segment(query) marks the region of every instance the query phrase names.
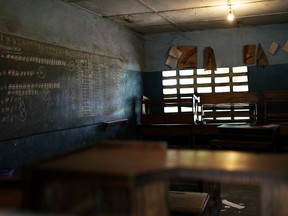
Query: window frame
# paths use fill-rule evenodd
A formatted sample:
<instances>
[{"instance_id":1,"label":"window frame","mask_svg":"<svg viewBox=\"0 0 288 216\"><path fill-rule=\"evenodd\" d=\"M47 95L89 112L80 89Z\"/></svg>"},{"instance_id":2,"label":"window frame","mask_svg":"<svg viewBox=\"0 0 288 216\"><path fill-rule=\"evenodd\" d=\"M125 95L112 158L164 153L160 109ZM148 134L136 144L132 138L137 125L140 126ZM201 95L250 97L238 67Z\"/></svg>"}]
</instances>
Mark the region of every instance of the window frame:
<instances>
[{"instance_id":1,"label":"window frame","mask_svg":"<svg viewBox=\"0 0 288 216\"><path fill-rule=\"evenodd\" d=\"M248 79L248 70L247 66L242 66L237 67L228 67L220 68L215 71L206 71L203 69L180 69L168 70L162 71L162 88L163 98L176 98L178 99L191 97L193 93L194 94L198 95L202 93L235 92L249 92ZM164 82L167 80L176 80L176 85L163 85L163 80ZM209 77L212 81L208 83L206 82L201 83L197 82L197 79L204 79ZM191 79L194 81L191 83L181 84L180 80L184 79ZM191 71L194 72L190 75L181 75L181 71ZM163 76L163 73L167 73L171 71L175 72L175 75L171 76ZM217 79L225 78L230 80L227 82L216 82ZM240 77L244 78L245 76L246 81L235 81L235 77ZM165 93L165 90L170 90L173 89L175 93L169 94ZM217 91L217 89L224 88L229 88L229 91ZM227 70L228 73L218 72L219 69ZM183 89L190 89L189 93L183 93ZM206 88L208 89L211 88L211 91L206 92L202 90ZM243 72L238 70L243 67ZM191 88L195 89L192 92Z\"/></svg>"}]
</instances>

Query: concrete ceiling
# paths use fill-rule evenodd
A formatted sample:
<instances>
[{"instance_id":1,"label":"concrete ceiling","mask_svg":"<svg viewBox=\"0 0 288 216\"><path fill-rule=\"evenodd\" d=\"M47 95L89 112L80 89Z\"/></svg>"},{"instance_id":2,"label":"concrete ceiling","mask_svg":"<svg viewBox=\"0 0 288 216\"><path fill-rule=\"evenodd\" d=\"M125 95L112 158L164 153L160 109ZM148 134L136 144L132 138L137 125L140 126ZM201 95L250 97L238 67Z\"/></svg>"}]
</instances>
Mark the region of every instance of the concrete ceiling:
<instances>
[{"instance_id":1,"label":"concrete ceiling","mask_svg":"<svg viewBox=\"0 0 288 216\"><path fill-rule=\"evenodd\" d=\"M207 29L249 26L284 23L288 23L288 0L61 0L77 7L91 12L106 19L112 20L140 34L148 34L168 32L184 32ZM232 22L228 22L227 18L230 8L236 19Z\"/></svg>"}]
</instances>

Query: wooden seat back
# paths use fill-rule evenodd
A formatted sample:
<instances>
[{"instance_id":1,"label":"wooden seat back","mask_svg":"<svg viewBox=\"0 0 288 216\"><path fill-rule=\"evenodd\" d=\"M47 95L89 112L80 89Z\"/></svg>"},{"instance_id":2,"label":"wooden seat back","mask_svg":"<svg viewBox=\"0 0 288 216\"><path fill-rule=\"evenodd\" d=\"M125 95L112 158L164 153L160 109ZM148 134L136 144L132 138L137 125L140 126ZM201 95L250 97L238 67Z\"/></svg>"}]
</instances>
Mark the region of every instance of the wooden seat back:
<instances>
[{"instance_id":1,"label":"wooden seat back","mask_svg":"<svg viewBox=\"0 0 288 216\"><path fill-rule=\"evenodd\" d=\"M153 124L193 124L197 121L198 105L198 97L194 96L186 99L150 99L143 97L142 100L141 125ZM172 112L172 113L164 111L165 107L172 107L176 108L179 112Z\"/></svg>"},{"instance_id":2,"label":"wooden seat back","mask_svg":"<svg viewBox=\"0 0 288 216\"><path fill-rule=\"evenodd\" d=\"M220 124L227 123L257 123L257 108L259 100L258 94L254 92L230 92L228 93L210 93L200 94L201 114L203 123L216 123Z\"/></svg>"},{"instance_id":3,"label":"wooden seat back","mask_svg":"<svg viewBox=\"0 0 288 216\"><path fill-rule=\"evenodd\" d=\"M288 90L277 90L271 91L265 91L263 92L264 102L264 121L268 123L276 123L287 122L288 124Z\"/></svg>"}]
</instances>

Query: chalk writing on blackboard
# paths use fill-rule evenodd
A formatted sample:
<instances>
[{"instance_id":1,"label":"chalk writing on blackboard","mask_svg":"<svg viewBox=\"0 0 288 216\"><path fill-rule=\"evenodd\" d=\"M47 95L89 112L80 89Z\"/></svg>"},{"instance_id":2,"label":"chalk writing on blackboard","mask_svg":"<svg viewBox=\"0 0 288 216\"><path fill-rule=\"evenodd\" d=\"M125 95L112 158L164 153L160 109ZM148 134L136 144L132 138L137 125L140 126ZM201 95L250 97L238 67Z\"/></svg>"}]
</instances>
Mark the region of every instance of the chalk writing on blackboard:
<instances>
[{"instance_id":1,"label":"chalk writing on blackboard","mask_svg":"<svg viewBox=\"0 0 288 216\"><path fill-rule=\"evenodd\" d=\"M7 138L40 132L74 127L101 122L107 119L123 117L124 113L124 74L122 62L118 59L93 54L57 46L0 33L0 130L0 138ZM13 134L16 128L18 130L17 135Z\"/></svg>"}]
</instances>

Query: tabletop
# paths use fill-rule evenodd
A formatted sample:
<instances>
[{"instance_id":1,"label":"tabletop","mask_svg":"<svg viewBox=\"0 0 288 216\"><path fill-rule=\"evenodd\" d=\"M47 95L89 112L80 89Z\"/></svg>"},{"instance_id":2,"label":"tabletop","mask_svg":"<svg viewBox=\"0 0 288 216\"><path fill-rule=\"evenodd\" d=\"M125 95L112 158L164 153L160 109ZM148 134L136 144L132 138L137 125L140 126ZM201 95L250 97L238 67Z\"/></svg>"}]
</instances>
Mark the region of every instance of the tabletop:
<instances>
[{"instance_id":1,"label":"tabletop","mask_svg":"<svg viewBox=\"0 0 288 216\"><path fill-rule=\"evenodd\" d=\"M259 182L264 180L288 182L288 154L249 153L247 152L199 150L146 150L144 151L132 149L109 149L87 148L88 149L47 160L32 167L33 171L49 174L54 173L65 175L66 174L80 175L85 174L90 176L99 178L112 176L122 178L136 180L140 178L159 177L168 178L175 177L194 178L220 180L245 180Z\"/></svg>"}]
</instances>

